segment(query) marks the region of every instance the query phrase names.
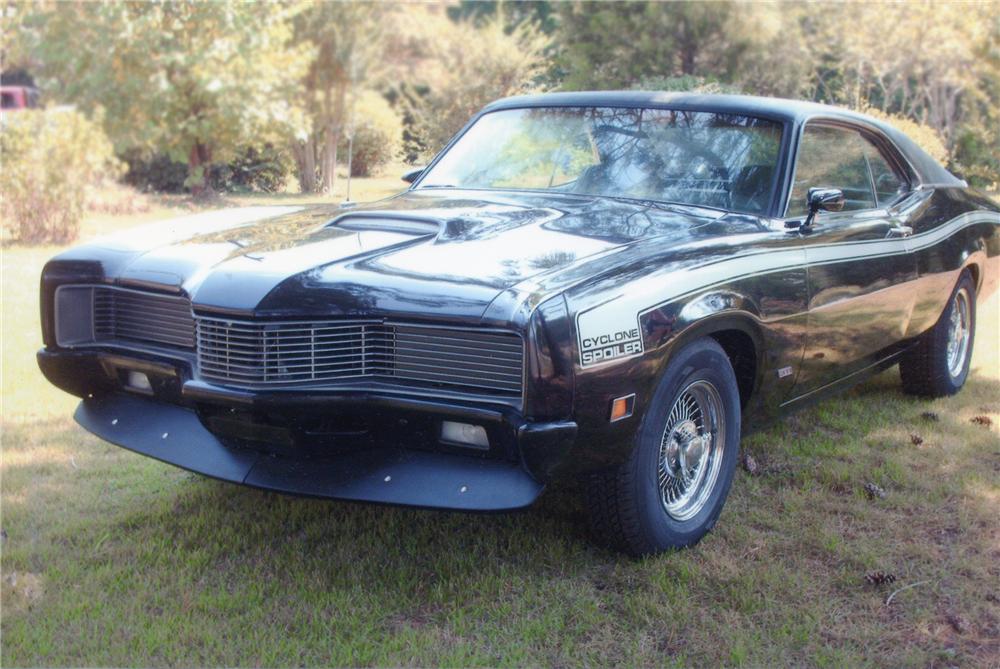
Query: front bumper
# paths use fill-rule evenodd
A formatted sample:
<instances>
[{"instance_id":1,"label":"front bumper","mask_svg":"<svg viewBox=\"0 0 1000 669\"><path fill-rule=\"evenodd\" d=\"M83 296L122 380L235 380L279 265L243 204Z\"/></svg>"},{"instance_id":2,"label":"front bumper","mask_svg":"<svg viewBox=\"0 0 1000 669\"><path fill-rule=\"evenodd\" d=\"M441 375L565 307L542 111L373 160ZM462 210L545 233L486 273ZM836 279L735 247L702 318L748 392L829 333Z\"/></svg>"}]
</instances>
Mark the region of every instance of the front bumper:
<instances>
[{"instance_id":1,"label":"front bumper","mask_svg":"<svg viewBox=\"0 0 1000 669\"><path fill-rule=\"evenodd\" d=\"M43 350L37 355L41 369L54 384L84 398L74 417L86 429L109 442L177 466L218 479L291 494L380 503L471 511L502 511L522 508L533 503L576 439L576 425L571 422L529 422L507 407L496 409L374 391L251 393L226 389L191 380L182 366L102 351L70 352ZM486 454L438 443L437 425L448 419L484 424L496 447ZM334 424L356 420L373 427L357 440L347 429L315 442L315 433L303 428L318 416ZM140 396L122 389L122 371L133 370L146 372L153 381L152 396ZM241 416L275 416L291 427L278 427L242 421Z\"/></svg>"}]
</instances>

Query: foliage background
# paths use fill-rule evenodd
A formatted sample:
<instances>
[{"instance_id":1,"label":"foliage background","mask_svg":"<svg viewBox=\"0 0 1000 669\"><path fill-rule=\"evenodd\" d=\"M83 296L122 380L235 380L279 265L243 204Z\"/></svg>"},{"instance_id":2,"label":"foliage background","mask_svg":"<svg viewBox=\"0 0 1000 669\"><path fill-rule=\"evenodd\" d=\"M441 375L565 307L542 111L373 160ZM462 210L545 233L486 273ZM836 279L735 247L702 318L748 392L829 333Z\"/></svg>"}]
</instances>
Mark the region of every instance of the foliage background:
<instances>
[{"instance_id":1,"label":"foliage background","mask_svg":"<svg viewBox=\"0 0 1000 669\"><path fill-rule=\"evenodd\" d=\"M99 121L118 152L139 168L129 180L151 190L173 180L156 170L144 180L149 165L186 164L183 189L207 195L220 184L209 178L212 169L272 146L288 159L261 158L295 173L294 183L305 193L334 191L351 149L359 174L373 173L403 154L411 161L426 161L483 104L498 97L532 91L635 88L724 91L810 99L866 110L896 120L958 173L978 186L994 187L1000 177L1000 13L997 2L858 3L826 5L786 2L473 2L444 3L278 2L61 3L44 0L5 4L2 72L5 80L33 79L51 104L71 104Z\"/></svg>"}]
</instances>

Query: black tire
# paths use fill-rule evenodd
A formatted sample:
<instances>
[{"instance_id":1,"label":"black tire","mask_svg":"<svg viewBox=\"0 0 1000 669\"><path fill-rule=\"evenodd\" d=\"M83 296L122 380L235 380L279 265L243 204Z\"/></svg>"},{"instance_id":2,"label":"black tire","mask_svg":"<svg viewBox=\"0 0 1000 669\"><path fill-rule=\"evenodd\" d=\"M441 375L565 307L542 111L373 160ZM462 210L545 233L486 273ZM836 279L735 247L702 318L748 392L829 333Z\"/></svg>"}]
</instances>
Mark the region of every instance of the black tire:
<instances>
[{"instance_id":1,"label":"black tire","mask_svg":"<svg viewBox=\"0 0 1000 669\"><path fill-rule=\"evenodd\" d=\"M669 362L636 435L634 447L627 460L618 467L591 475L586 492L591 531L598 542L634 556L648 555L695 544L715 525L728 494L738 459L741 411L737 381L728 357L718 343L708 337L683 346ZM704 394L708 406L714 406L719 410L707 412L722 420L722 435L695 447L695 452L708 451L708 460L700 461L706 472L715 471L710 489L701 484L700 504L670 514L660 484L661 462L674 461L669 457L671 445L681 444L674 436L694 435L688 428L689 420L679 422L670 415L684 395L685 400L696 391ZM703 435L707 417L696 432ZM690 453L689 448L681 447L672 451ZM695 443L693 438L682 443L689 445ZM663 477L673 483L681 479ZM671 432L666 432L671 418Z\"/></svg>"},{"instance_id":2,"label":"black tire","mask_svg":"<svg viewBox=\"0 0 1000 669\"><path fill-rule=\"evenodd\" d=\"M968 376L975 335L976 313L975 286L969 271L964 271L960 277L943 313L936 325L921 336L913 347L904 353L899 365L903 391L909 394L926 397L941 397L955 394L962 388ZM954 332L953 319L962 319L962 302L966 310L968 337L964 350L952 357L949 347Z\"/></svg>"}]
</instances>

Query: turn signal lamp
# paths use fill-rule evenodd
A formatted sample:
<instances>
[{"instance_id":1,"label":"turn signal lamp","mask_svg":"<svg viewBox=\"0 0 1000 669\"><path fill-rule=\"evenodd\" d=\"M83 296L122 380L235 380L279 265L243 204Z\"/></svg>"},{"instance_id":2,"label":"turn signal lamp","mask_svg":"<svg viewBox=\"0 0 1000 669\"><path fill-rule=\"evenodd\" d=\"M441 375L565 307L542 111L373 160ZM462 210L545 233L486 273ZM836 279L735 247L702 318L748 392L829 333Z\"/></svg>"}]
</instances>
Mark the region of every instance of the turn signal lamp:
<instances>
[{"instance_id":1,"label":"turn signal lamp","mask_svg":"<svg viewBox=\"0 0 1000 669\"><path fill-rule=\"evenodd\" d=\"M612 401L609 422L616 422L629 417L633 414L635 401L635 393L629 395L617 398Z\"/></svg>"}]
</instances>

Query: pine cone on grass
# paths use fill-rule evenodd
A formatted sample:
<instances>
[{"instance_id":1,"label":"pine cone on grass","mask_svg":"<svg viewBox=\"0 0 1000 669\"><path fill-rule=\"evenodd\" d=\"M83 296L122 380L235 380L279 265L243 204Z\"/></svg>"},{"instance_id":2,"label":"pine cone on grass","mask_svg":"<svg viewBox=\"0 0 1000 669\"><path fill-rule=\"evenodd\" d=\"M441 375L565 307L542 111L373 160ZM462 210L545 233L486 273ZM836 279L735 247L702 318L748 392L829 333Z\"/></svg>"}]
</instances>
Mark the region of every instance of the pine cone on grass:
<instances>
[{"instance_id":1,"label":"pine cone on grass","mask_svg":"<svg viewBox=\"0 0 1000 669\"><path fill-rule=\"evenodd\" d=\"M872 482L867 482L864 486L864 490L866 495L869 500L873 500L877 498L885 498L887 494L883 488Z\"/></svg>"},{"instance_id":2,"label":"pine cone on grass","mask_svg":"<svg viewBox=\"0 0 1000 669\"><path fill-rule=\"evenodd\" d=\"M760 473L760 467L757 462L749 452L744 451L742 459L742 464L745 470L749 475L754 476Z\"/></svg>"},{"instance_id":3,"label":"pine cone on grass","mask_svg":"<svg viewBox=\"0 0 1000 669\"><path fill-rule=\"evenodd\" d=\"M887 573L880 571L875 571L866 575L865 579L869 584L877 587L880 586L894 583L896 580L896 576L891 573Z\"/></svg>"}]
</instances>

